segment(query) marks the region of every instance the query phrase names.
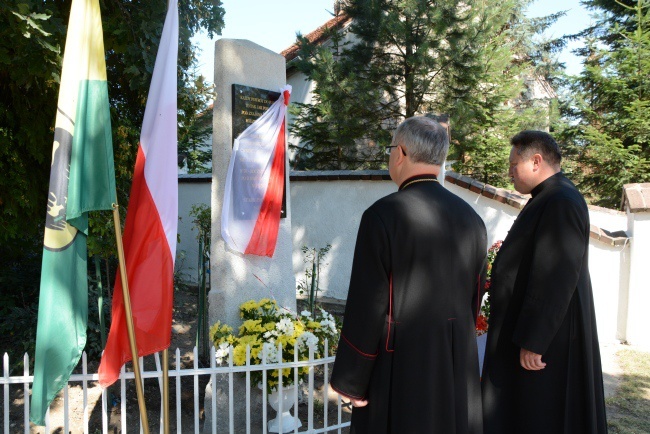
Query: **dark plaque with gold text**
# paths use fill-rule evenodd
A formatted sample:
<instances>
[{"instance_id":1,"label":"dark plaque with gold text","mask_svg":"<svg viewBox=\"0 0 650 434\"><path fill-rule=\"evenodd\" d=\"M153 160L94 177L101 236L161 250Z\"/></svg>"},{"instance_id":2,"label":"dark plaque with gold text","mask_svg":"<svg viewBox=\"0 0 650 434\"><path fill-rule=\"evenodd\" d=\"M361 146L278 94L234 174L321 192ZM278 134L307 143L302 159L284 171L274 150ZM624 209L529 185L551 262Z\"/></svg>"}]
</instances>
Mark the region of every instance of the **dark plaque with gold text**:
<instances>
[{"instance_id":1,"label":"dark plaque with gold text","mask_svg":"<svg viewBox=\"0 0 650 434\"><path fill-rule=\"evenodd\" d=\"M271 105L280 97L280 93L273 91L247 86L236 84L232 84L232 91L233 98L232 105L232 131L233 145L236 138L247 128L266 112ZM285 165L285 181L283 184L283 192L281 214L281 218L286 218L286 163Z\"/></svg>"}]
</instances>

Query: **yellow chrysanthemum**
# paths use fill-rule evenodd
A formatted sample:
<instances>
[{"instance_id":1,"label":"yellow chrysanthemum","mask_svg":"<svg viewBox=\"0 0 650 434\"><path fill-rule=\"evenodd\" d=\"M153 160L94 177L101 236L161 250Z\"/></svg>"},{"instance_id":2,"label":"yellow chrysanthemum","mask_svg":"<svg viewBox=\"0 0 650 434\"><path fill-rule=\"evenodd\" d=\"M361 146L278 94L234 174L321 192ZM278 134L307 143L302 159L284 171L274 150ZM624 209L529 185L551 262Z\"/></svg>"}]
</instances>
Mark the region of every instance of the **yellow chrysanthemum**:
<instances>
[{"instance_id":1,"label":"yellow chrysanthemum","mask_svg":"<svg viewBox=\"0 0 650 434\"><path fill-rule=\"evenodd\" d=\"M310 321L307 323L307 327L311 329L317 329L321 328L321 324L318 322L314 321Z\"/></svg>"},{"instance_id":2,"label":"yellow chrysanthemum","mask_svg":"<svg viewBox=\"0 0 650 434\"><path fill-rule=\"evenodd\" d=\"M209 335L212 342L213 340L213 342L218 339L217 336L221 323L218 321L212 325L209 330Z\"/></svg>"},{"instance_id":3,"label":"yellow chrysanthemum","mask_svg":"<svg viewBox=\"0 0 650 434\"><path fill-rule=\"evenodd\" d=\"M257 335L244 335L246 336L242 336L239 338L240 344L241 344L245 346L248 345L252 347L255 345L257 345L261 344Z\"/></svg>"},{"instance_id":4,"label":"yellow chrysanthemum","mask_svg":"<svg viewBox=\"0 0 650 434\"><path fill-rule=\"evenodd\" d=\"M287 346L288 342L289 344L290 337L286 335L280 335L276 340L276 347L278 344L282 344L283 351L286 350Z\"/></svg>"},{"instance_id":5,"label":"yellow chrysanthemum","mask_svg":"<svg viewBox=\"0 0 650 434\"><path fill-rule=\"evenodd\" d=\"M269 306L276 305L276 303L275 301L268 298L264 298L259 300L259 306L262 307L269 305Z\"/></svg>"},{"instance_id":6,"label":"yellow chrysanthemum","mask_svg":"<svg viewBox=\"0 0 650 434\"><path fill-rule=\"evenodd\" d=\"M258 307L258 303L253 300L248 300L240 305L240 309L243 310L252 310L257 308Z\"/></svg>"},{"instance_id":7,"label":"yellow chrysanthemum","mask_svg":"<svg viewBox=\"0 0 650 434\"><path fill-rule=\"evenodd\" d=\"M261 320L257 319L258 320L249 319L242 324L239 329L239 334L242 335L249 334L253 334L266 331L261 326Z\"/></svg>"},{"instance_id":8,"label":"yellow chrysanthemum","mask_svg":"<svg viewBox=\"0 0 650 434\"><path fill-rule=\"evenodd\" d=\"M218 321L209 329L209 336L213 343L217 346L222 343L227 342L232 335L232 328L226 324L222 324Z\"/></svg>"},{"instance_id":9,"label":"yellow chrysanthemum","mask_svg":"<svg viewBox=\"0 0 650 434\"><path fill-rule=\"evenodd\" d=\"M233 353L233 358L234 364L240 366L245 365L246 361L246 346L241 344L235 347Z\"/></svg>"},{"instance_id":10,"label":"yellow chrysanthemum","mask_svg":"<svg viewBox=\"0 0 650 434\"><path fill-rule=\"evenodd\" d=\"M261 358L260 354L261 354L262 347L261 345L258 345L251 347L251 361L253 364L253 360L253 359L257 359ZM258 364L256 363L254 363L254 364Z\"/></svg>"},{"instance_id":11,"label":"yellow chrysanthemum","mask_svg":"<svg viewBox=\"0 0 650 434\"><path fill-rule=\"evenodd\" d=\"M275 322L268 322L264 324L264 327L265 331L270 331L274 329L275 329L276 325Z\"/></svg>"}]
</instances>

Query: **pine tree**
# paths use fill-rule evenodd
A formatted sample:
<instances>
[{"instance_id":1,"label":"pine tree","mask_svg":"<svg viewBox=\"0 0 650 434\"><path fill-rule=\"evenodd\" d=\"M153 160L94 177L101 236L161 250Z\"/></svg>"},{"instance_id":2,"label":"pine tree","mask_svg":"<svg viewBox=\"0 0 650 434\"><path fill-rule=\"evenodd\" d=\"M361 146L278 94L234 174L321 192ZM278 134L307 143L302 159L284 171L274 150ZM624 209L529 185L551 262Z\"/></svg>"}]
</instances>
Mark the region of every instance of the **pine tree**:
<instances>
[{"instance_id":1,"label":"pine tree","mask_svg":"<svg viewBox=\"0 0 650 434\"><path fill-rule=\"evenodd\" d=\"M522 13L529 0L510 0L496 4L476 1L462 2L455 0L352 0L342 8L352 22L346 37L336 29L330 31L331 44L327 46L311 44L304 38L299 38L300 58L296 66L316 83L313 104L298 105L292 132L301 139L301 148L293 164L300 168L384 168L387 160L381 156L382 145L388 144L393 129L404 119L414 115L447 113L451 115L453 141L450 158L458 160L457 169L495 185L506 185L508 138L522 128L548 126L548 108L531 106L520 97L526 88L524 78L538 74L547 77L558 65L547 59L557 43L536 44L532 38L557 19L558 15L536 20L526 20Z\"/></svg>"},{"instance_id":2,"label":"pine tree","mask_svg":"<svg viewBox=\"0 0 650 434\"><path fill-rule=\"evenodd\" d=\"M338 29L331 29L326 32L331 41L331 46L318 46L310 43L305 38L299 37L302 58L307 60L300 61L298 67L315 82L314 98L311 104L292 104L291 113L295 116L291 130L301 138L301 146L289 144L294 153L292 165L294 169L331 170L357 170L381 167L386 162L378 143L388 144L390 137L384 130L374 127L377 119L376 103L381 97L377 89L373 88L370 83L360 79L351 64L342 54L348 47L350 43Z\"/></svg>"},{"instance_id":3,"label":"pine tree","mask_svg":"<svg viewBox=\"0 0 650 434\"><path fill-rule=\"evenodd\" d=\"M553 54L564 45L560 39L538 41L540 35L561 16L562 12L542 18L529 19L525 15L525 8L531 2L516 0L501 2L499 7L491 6L481 10L477 31L483 36L482 48L476 54L480 68L478 78L479 88L465 96L451 111L456 120L454 131L456 138L452 143L451 158L455 160L454 169L483 182L502 187L509 187L508 168L508 158L510 150L509 139L521 130L528 129L547 130L557 115L554 101L540 101L533 99L530 90L533 85L553 85L561 68Z\"/></svg>"},{"instance_id":4,"label":"pine tree","mask_svg":"<svg viewBox=\"0 0 650 434\"><path fill-rule=\"evenodd\" d=\"M299 136L306 149L313 150L310 156L320 160L317 154L324 148L338 147L338 152L351 157L350 168L385 166L381 145L387 145L393 128L406 117L434 110L439 112L448 107L451 99L475 86L474 73L476 66L472 59L475 50L472 24L474 9L454 0L429 1L425 0L352 0L343 5L343 11L352 21L349 31L354 35L354 42L341 43L335 39L332 47L314 47L304 39L299 41L302 60L296 66L309 77L317 82L315 107L303 107L292 132ZM303 160L303 165L310 167L315 165ZM314 120L320 125L314 132Z\"/></svg>"},{"instance_id":5,"label":"pine tree","mask_svg":"<svg viewBox=\"0 0 650 434\"><path fill-rule=\"evenodd\" d=\"M597 6L602 13L600 22L606 27L587 32L588 39L585 48L580 52L584 59L584 69L580 76L571 83L571 98L565 112L574 122L562 132L562 139L568 146L577 172L581 172L580 187L590 201L601 206L616 207L620 205L621 189L625 183L650 181L650 81L647 76L650 69L650 32L649 1L638 0L634 6L617 5L616 14L601 6ZM625 13L619 13L622 7Z\"/></svg>"}]
</instances>

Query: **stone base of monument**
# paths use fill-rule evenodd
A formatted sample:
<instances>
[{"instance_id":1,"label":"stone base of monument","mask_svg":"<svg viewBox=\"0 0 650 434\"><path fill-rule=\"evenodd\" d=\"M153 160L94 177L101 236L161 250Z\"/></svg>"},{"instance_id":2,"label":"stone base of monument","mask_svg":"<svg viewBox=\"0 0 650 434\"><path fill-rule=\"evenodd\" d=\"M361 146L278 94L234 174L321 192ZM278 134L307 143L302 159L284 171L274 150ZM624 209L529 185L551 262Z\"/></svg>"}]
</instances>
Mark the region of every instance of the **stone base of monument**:
<instances>
[{"instance_id":1,"label":"stone base of monument","mask_svg":"<svg viewBox=\"0 0 650 434\"><path fill-rule=\"evenodd\" d=\"M213 424L212 405L213 399L216 400L216 425L218 433L230 433L230 410L229 399L230 395L229 374L217 374L215 385L211 380L206 387L204 402L204 410L205 418L202 434L211 434ZM246 392L247 394L246 379L234 373L232 390L233 402L233 425L235 434L242 434L247 433ZM261 389L256 385L251 385L249 390L250 396L250 434L263 433L263 399ZM273 418L277 418L277 412L268 405L267 410L267 421L271 422ZM292 422L283 419L283 431L287 433L286 428L291 425L292 432L295 426ZM299 404L303 401L305 391L299 388L298 392ZM294 424L299 424L299 420L295 418ZM270 404L268 396L266 404ZM293 401L293 391L290 397Z\"/></svg>"}]
</instances>

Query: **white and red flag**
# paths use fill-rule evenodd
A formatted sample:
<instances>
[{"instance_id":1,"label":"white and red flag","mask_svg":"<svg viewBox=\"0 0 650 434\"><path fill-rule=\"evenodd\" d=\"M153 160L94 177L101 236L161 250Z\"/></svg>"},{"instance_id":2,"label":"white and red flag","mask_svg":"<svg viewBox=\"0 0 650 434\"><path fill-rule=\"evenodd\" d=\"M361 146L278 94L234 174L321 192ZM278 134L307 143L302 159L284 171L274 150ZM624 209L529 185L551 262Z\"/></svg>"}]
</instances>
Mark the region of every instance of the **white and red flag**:
<instances>
[{"instance_id":1,"label":"white and red flag","mask_svg":"<svg viewBox=\"0 0 650 434\"><path fill-rule=\"evenodd\" d=\"M173 274L176 246L178 215L177 142L177 63L178 41L178 0L171 0L169 6L159 46L144 116L125 225L123 240L134 326L139 357L169 348L171 336L173 297ZM117 381L122 365L132 359L127 332L121 281L118 275L113 294L111 327L99 369L99 381L102 387L106 387Z\"/></svg>"},{"instance_id":2,"label":"white and red flag","mask_svg":"<svg viewBox=\"0 0 650 434\"><path fill-rule=\"evenodd\" d=\"M285 179L285 117L292 86L286 85L281 91L281 95L264 114L246 129L235 141L226 179L221 228L223 238L231 249L241 253L272 257L275 250L279 227Z\"/></svg>"}]
</instances>

